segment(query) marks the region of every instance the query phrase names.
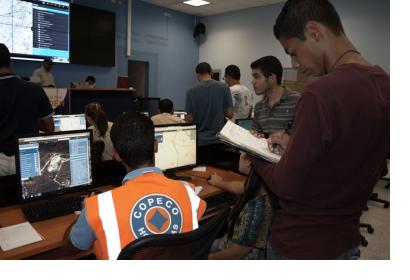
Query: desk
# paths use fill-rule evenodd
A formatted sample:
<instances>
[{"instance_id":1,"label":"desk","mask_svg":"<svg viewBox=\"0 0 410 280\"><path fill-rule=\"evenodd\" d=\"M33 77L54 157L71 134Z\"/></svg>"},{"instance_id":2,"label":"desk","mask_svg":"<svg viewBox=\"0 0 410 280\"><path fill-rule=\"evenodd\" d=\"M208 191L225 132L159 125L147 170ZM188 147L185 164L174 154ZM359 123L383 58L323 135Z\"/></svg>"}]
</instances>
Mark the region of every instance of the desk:
<instances>
[{"instance_id":1,"label":"desk","mask_svg":"<svg viewBox=\"0 0 410 280\"><path fill-rule=\"evenodd\" d=\"M5 252L0 250L0 259L62 259L60 248L63 236L67 228L78 216L72 214L32 223L32 226L46 239L42 241ZM225 179L230 180L244 180L244 176L231 172L211 167L207 167L207 172L195 172L190 170L179 172L176 175L188 175L192 177L192 183L203 187L202 192L198 195L202 198L206 198L217 194L224 191L207 183L208 176L216 172ZM9 207L0 208L0 223L3 227L24 222L26 221L20 205L7 206ZM90 253L86 251L70 257L75 259ZM111 187L104 187L105 191Z\"/></svg>"}]
</instances>

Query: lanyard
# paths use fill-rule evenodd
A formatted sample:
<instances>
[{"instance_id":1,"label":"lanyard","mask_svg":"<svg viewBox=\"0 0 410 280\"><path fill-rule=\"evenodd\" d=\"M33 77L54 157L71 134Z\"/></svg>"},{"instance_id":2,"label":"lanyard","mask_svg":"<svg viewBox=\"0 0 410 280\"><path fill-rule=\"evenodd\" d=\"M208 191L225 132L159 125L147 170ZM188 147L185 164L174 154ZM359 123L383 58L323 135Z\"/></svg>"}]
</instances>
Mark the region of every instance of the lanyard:
<instances>
[{"instance_id":1,"label":"lanyard","mask_svg":"<svg viewBox=\"0 0 410 280\"><path fill-rule=\"evenodd\" d=\"M17 78L17 76L13 75L9 75L1 77L0 76L0 80L3 80L13 78Z\"/></svg>"}]
</instances>

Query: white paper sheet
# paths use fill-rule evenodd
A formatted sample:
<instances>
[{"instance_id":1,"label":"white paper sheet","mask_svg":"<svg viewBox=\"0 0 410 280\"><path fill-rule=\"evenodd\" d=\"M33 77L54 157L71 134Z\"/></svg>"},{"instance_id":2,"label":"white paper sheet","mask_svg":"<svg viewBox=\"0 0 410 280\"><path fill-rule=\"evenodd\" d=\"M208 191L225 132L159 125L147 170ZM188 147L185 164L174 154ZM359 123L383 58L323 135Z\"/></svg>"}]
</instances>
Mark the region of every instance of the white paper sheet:
<instances>
[{"instance_id":1,"label":"white paper sheet","mask_svg":"<svg viewBox=\"0 0 410 280\"><path fill-rule=\"evenodd\" d=\"M201 186L195 186L195 194L198 195L203 189L203 187Z\"/></svg>"},{"instance_id":2,"label":"white paper sheet","mask_svg":"<svg viewBox=\"0 0 410 280\"><path fill-rule=\"evenodd\" d=\"M43 240L43 238L32 226L28 221L24 223L18 224L2 228L0 228L0 246L3 251L6 251Z\"/></svg>"}]
</instances>

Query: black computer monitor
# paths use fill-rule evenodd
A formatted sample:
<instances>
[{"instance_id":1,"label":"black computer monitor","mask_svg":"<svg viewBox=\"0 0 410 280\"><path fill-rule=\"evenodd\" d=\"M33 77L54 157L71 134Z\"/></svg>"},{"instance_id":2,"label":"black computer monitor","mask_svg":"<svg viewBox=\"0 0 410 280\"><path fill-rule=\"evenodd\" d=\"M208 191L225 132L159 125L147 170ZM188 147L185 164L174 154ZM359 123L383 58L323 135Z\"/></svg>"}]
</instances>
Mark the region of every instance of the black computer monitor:
<instances>
[{"instance_id":1,"label":"black computer monitor","mask_svg":"<svg viewBox=\"0 0 410 280\"><path fill-rule=\"evenodd\" d=\"M92 140L92 131L88 130L81 131L57 132L25 137L20 137L17 139L16 162L16 168L21 190L21 200L25 201L63 194L69 192L76 191L92 187L92 176L90 144Z\"/></svg>"},{"instance_id":2,"label":"black computer monitor","mask_svg":"<svg viewBox=\"0 0 410 280\"><path fill-rule=\"evenodd\" d=\"M243 128L248 129L246 130L251 130L253 126L253 119L251 118L244 118L242 119L237 119L236 118L235 123Z\"/></svg>"},{"instance_id":3,"label":"black computer monitor","mask_svg":"<svg viewBox=\"0 0 410 280\"><path fill-rule=\"evenodd\" d=\"M53 115L53 119L56 132L61 131L83 130L87 129L86 128L86 119L85 114L72 114L68 115Z\"/></svg>"},{"instance_id":4,"label":"black computer monitor","mask_svg":"<svg viewBox=\"0 0 410 280\"><path fill-rule=\"evenodd\" d=\"M172 172L178 169L186 168L195 166L197 162L197 129L196 125L190 124L176 124L174 125L161 125L155 127L155 137L158 143L158 151L155 155L155 166L167 172L166 175L172 175Z\"/></svg>"},{"instance_id":5,"label":"black computer monitor","mask_svg":"<svg viewBox=\"0 0 410 280\"><path fill-rule=\"evenodd\" d=\"M135 111L144 112L148 112L149 116L150 117L151 117L159 113L159 104L160 98L154 97L137 97L135 101L134 102L134 109Z\"/></svg>"}]
</instances>

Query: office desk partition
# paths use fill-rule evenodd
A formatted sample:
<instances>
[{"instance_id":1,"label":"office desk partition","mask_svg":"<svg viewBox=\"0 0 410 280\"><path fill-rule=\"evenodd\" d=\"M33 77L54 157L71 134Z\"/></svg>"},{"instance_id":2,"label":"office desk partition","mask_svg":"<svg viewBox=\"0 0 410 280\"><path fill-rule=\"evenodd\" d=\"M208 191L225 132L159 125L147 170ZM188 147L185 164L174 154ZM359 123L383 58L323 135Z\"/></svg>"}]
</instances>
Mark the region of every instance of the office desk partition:
<instances>
[{"instance_id":1,"label":"office desk partition","mask_svg":"<svg viewBox=\"0 0 410 280\"><path fill-rule=\"evenodd\" d=\"M99 102L102 106L107 115L108 121L113 121L123 112L133 111L133 102L135 90L125 89L103 89L95 88L93 89L70 89L69 92L68 110L70 114L84 113L85 106L89 103L94 101Z\"/></svg>"},{"instance_id":2,"label":"office desk partition","mask_svg":"<svg viewBox=\"0 0 410 280\"><path fill-rule=\"evenodd\" d=\"M60 247L62 244L64 234L66 230L77 218L75 214L70 214L50 219L32 223L32 225L45 239L42 241L4 252L0 248L0 259L76 259L91 253L91 251L85 251L73 256L64 256L64 252L61 251ZM189 175L192 179L192 184L203 187L202 192L198 195L203 199L223 192L223 190L208 184L207 180L210 175L216 172L226 180L245 180L245 177L229 171L211 167L207 167L207 172L196 172L189 170L178 172L177 175ZM3 227L25 222L26 220L21 209L22 205L16 204L8 207L0 208L0 225ZM111 186L106 186L98 189L104 191L114 188Z\"/></svg>"}]
</instances>

